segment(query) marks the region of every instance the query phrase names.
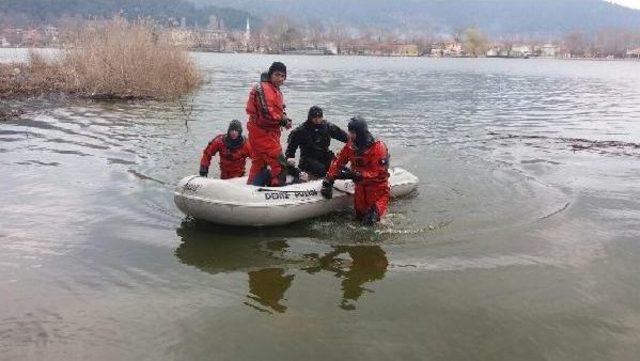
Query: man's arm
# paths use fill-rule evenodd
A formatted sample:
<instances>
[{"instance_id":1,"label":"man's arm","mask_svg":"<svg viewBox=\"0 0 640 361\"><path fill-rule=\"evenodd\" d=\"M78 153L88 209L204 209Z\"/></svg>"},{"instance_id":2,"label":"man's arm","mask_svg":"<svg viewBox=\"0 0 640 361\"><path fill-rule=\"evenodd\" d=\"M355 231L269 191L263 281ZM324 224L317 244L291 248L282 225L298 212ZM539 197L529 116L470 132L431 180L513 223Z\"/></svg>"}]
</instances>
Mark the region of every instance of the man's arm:
<instances>
[{"instance_id":1,"label":"man's arm","mask_svg":"<svg viewBox=\"0 0 640 361\"><path fill-rule=\"evenodd\" d=\"M340 128L334 124L331 123L329 126L329 131L331 138L335 139L344 143L348 143L348 134Z\"/></svg>"},{"instance_id":2,"label":"man's arm","mask_svg":"<svg viewBox=\"0 0 640 361\"><path fill-rule=\"evenodd\" d=\"M246 139L242 148L242 153L241 153L244 158L250 157L251 151L251 144L249 140L247 139Z\"/></svg>"},{"instance_id":3,"label":"man's arm","mask_svg":"<svg viewBox=\"0 0 640 361\"><path fill-rule=\"evenodd\" d=\"M211 141L204 150L201 158L200 165L200 175L207 177L209 168L210 167L211 159L215 154L219 152L222 143L221 139L222 138L218 136Z\"/></svg>"},{"instance_id":4,"label":"man's arm","mask_svg":"<svg viewBox=\"0 0 640 361\"><path fill-rule=\"evenodd\" d=\"M297 150L300 145L300 139L301 135L299 129L295 129L289 134L287 142L288 144L286 150L285 155L287 159L294 158Z\"/></svg>"},{"instance_id":5,"label":"man's arm","mask_svg":"<svg viewBox=\"0 0 640 361\"><path fill-rule=\"evenodd\" d=\"M349 142L342 149L338 155L333 161L327 173L327 178L330 180L335 180L337 177L339 172L350 160L352 151Z\"/></svg>"},{"instance_id":6,"label":"man's arm","mask_svg":"<svg viewBox=\"0 0 640 361\"><path fill-rule=\"evenodd\" d=\"M331 199L333 196L333 188L334 180L336 179L340 169L344 167L351 159L352 151L350 143L347 143L340 152L336 159L334 159L329 169L325 178L322 183L322 186L320 192L322 196L327 199Z\"/></svg>"},{"instance_id":7,"label":"man's arm","mask_svg":"<svg viewBox=\"0 0 640 361\"><path fill-rule=\"evenodd\" d=\"M249 93L248 98L245 109L247 114L251 117L256 117L259 110L258 107L258 104L256 104L256 100L257 94L256 87L254 86Z\"/></svg>"}]
</instances>

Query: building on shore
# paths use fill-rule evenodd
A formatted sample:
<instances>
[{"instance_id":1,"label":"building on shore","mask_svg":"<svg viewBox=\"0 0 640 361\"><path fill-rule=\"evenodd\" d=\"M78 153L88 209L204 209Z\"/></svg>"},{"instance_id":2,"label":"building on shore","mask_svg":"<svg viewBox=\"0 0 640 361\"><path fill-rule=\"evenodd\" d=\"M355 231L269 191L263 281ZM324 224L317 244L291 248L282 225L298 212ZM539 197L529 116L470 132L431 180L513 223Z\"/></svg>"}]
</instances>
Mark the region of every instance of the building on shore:
<instances>
[{"instance_id":1,"label":"building on shore","mask_svg":"<svg viewBox=\"0 0 640 361\"><path fill-rule=\"evenodd\" d=\"M224 51L225 47L227 43L227 33L222 30L206 29L206 30L193 31L193 36L195 43L189 48L205 51L210 51L219 52Z\"/></svg>"},{"instance_id":2,"label":"building on shore","mask_svg":"<svg viewBox=\"0 0 640 361\"><path fill-rule=\"evenodd\" d=\"M450 41L448 42L441 42L432 44L430 54L430 56L435 57L459 57L463 55L463 47L461 43L456 41Z\"/></svg>"},{"instance_id":3,"label":"building on shore","mask_svg":"<svg viewBox=\"0 0 640 361\"><path fill-rule=\"evenodd\" d=\"M340 48L340 54L347 55L383 56L410 57L415 57L420 56L420 49L418 45L406 43L383 43L361 42L355 44L345 45ZM333 48L326 50L331 50L333 54Z\"/></svg>"},{"instance_id":4,"label":"building on shore","mask_svg":"<svg viewBox=\"0 0 640 361\"><path fill-rule=\"evenodd\" d=\"M494 58L499 57L500 53L500 49L501 50L499 46L492 46L486 51L485 56L489 58Z\"/></svg>"},{"instance_id":5,"label":"building on shore","mask_svg":"<svg viewBox=\"0 0 640 361\"><path fill-rule=\"evenodd\" d=\"M345 44L341 46L339 50L341 55L363 55L365 56L370 55L374 55L372 50L375 46L374 44L364 43L356 43L354 44Z\"/></svg>"},{"instance_id":6,"label":"building on shore","mask_svg":"<svg viewBox=\"0 0 640 361\"><path fill-rule=\"evenodd\" d=\"M532 49L530 46L526 45L520 45L516 46L512 46L510 50L509 51L509 57L516 58L527 58L531 56L532 54Z\"/></svg>"},{"instance_id":7,"label":"building on shore","mask_svg":"<svg viewBox=\"0 0 640 361\"><path fill-rule=\"evenodd\" d=\"M554 58L557 56L558 52L558 46L551 44L547 43L549 44L544 44L541 48L540 56L542 57L549 58Z\"/></svg>"},{"instance_id":8,"label":"building on shore","mask_svg":"<svg viewBox=\"0 0 640 361\"><path fill-rule=\"evenodd\" d=\"M227 31L223 30L209 28L205 29L172 28L167 31L166 35L171 43L177 46L193 50L212 52L247 52L247 43L243 40L239 41L235 41L235 37L231 36Z\"/></svg>"},{"instance_id":9,"label":"building on shore","mask_svg":"<svg viewBox=\"0 0 640 361\"><path fill-rule=\"evenodd\" d=\"M338 48L336 44L332 42L328 42L321 46L324 50L326 55L338 55Z\"/></svg>"},{"instance_id":10,"label":"building on shore","mask_svg":"<svg viewBox=\"0 0 640 361\"><path fill-rule=\"evenodd\" d=\"M303 53L306 55L338 55L338 48L335 43L329 43L331 42L327 43L321 44L316 47L310 46L306 46Z\"/></svg>"},{"instance_id":11,"label":"building on shore","mask_svg":"<svg viewBox=\"0 0 640 361\"><path fill-rule=\"evenodd\" d=\"M420 50L417 44L391 44L391 56L414 57L420 56Z\"/></svg>"},{"instance_id":12,"label":"building on shore","mask_svg":"<svg viewBox=\"0 0 640 361\"><path fill-rule=\"evenodd\" d=\"M500 44L492 44L484 55L487 57L512 58L544 57L549 58L553 58L557 56L559 52L558 46L552 44L536 45L531 46L525 45L511 46Z\"/></svg>"},{"instance_id":13,"label":"building on shore","mask_svg":"<svg viewBox=\"0 0 640 361\"><path fill-rule=\"evenodd\" d=\"M188 29L180 27L181 28L173 28L168 31L168 36L171 43L177 46L188 48L194 48L198 42L198 40L195 33Z\"/></svg>"},{"instance_id":14,"label":"building on shore","mask_svg":"<svg viewBox=\"0 0 640 361\"><path fill-rule=\"evenodd\" d=\"M626 57L640 59L640 48L637 48L629 50L626 53Z\"/></svg>"}]
</instances>

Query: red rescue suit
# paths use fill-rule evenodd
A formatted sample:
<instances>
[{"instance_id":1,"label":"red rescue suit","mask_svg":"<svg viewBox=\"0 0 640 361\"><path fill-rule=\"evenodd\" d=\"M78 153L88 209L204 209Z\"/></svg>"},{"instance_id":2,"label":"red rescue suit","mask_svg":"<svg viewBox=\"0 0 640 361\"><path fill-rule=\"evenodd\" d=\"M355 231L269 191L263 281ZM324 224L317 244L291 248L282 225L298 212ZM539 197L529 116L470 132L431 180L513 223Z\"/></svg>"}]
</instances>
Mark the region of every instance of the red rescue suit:
<instances>
[{"instance_id":1,"label":"red rescue suit","mask_svg":"<svg viewBox=\"0 0 640 361\"><path fill-rule=\"evenodd\" d=\"M278 159L282 153L282 149L280 141L282 120L285 117L283 96L280 90L270 82L264 81L254 86L251 91L246 106L246 111L249 117L247 125L248 133L248 137L251 143L251 158L252 162L248 179L248 184L252 184L255 178L266 165L271 168L272 185L277 185L280 174L282 170L282 165Z\"/></svg>"},{"instance_id":2,"label":"red rescue suit","mask_svg":"<svg viewBox=\"0 0 640 361\"><path fill-rule=\"evenodd\" d=\"M332 179L336 179L341 168L351 162L351 170L361 173L362 179L355 184L354 205L357 217L361 218L375 205L380 217L386 214L390 197L389 174L388 170L389 160L389 156L387 148L382 141L377 140L365 151L360 155L357 154L356 149L352 142L346 144L337 157L332 163L328 172L328 178Z\"/></svg>"},{"instance_id":3,"label":"red rescue suit","mask_svg":"<svg viewBox=\"0 0 640 361\"><path fill-rule=\"evenodd\" d=\"M251 148L248 141L246 139L241 146L235 149L229 149L224 141L225 134L221 134L214 138L207 146L203 152L200 164L201 168L209 169L211 159L216 153L220 153L220 179L226 179L240 177L245 175L246 158L250 156Z\"/></svg>"}]
</instances>

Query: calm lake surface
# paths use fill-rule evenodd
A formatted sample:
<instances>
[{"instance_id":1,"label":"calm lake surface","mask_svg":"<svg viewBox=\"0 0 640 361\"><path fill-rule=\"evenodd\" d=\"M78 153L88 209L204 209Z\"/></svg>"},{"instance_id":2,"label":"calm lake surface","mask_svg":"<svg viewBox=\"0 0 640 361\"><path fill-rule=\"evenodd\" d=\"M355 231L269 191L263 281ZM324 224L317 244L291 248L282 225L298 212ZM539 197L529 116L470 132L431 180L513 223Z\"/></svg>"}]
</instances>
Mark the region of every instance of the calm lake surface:
<instances>
[{"instance_id":1,"label":"calm lake surface","mask_svg":"<svg viewBox=\"0 0 640 361\"><path fill-rule=\"evenodd\" d=\"M0 123L0 360L638 360L640 349L640 145L640 63L535 60L318 57L194 54L209 81L184 108L179 104L30 101L23 119ZM283 89L290 116L299 124L312 104L324 106L326 118L342 126L357 112L369 119L372 133L389 144L393 165L408 169L420 178L419 193L392 203L388 223L373 230L362 229L347 212L284 227L257 229L221 227L185 219L173 205L172 188L181 177L198 172L201 149L234 118L245 120L244 106L249 88L274 59L287 63L289 80ZM3 50L0 55L5 61L25 51Z\"/></svg>"}]
</instances>

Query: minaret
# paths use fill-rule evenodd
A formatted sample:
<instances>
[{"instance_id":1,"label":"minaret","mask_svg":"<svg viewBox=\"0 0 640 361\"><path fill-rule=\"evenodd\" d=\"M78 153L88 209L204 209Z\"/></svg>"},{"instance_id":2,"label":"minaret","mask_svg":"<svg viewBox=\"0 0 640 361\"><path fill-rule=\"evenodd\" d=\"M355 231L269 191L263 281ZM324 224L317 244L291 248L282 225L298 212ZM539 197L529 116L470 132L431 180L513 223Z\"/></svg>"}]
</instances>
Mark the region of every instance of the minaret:
<instances>
[{"instance_id":1,"label":"minaret","mask_svg":"<svg viewBox=\"0 0 640 361\"><path fill-rule=\"evenodd\" d=\"M249 50L249 46L251 37L250 20L248 17L246 20L246 28L244 36L245 44L247 51Z\"/></svg>"}]
</instances>

